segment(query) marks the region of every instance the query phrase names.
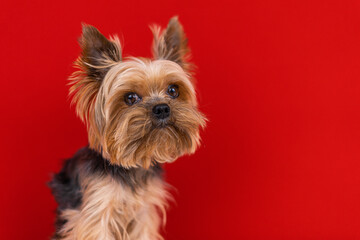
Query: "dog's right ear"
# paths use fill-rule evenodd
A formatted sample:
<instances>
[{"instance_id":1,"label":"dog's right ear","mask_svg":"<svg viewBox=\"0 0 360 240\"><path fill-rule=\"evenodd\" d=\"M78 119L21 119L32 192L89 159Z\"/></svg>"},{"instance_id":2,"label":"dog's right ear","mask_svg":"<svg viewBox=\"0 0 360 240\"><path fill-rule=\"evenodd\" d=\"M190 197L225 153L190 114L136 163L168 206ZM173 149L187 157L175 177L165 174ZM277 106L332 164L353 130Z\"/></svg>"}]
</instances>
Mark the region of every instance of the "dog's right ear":
<instances>
[{"instance_id":1,"label":"dog's right ear","mask_svg":"<svg viewBox=\"0 0 360 240\"><path fill-rule=\"evenodd\" d=\"M111 67L117 64L121 61L121 47L119 39L115 36L112 38L108 39L101 34L95 27L83 24L82 35L79 40L80 45L82 49L81 55L80 55L75 63L75 67L79 69L79 70L73 73L69 79L71 82L70 95L74 96L71 103L76 104L76 111L79 117L84 121L93 121L94 115L94 103L104 77Z\"/></svg>"},{"instance_id":2,"label":"dog's right ear","mask_svg":"<svg viewBox=\"0 0 360 240\"><path fill-rule=\"evenodd\" d=\"M82 35L79 41L82 51L80 59L78 59L78 63L88 76L89 77L99 81L103 79L110 67L115 63L121 61L121 46L119 41L116 36L109 40L103 35L94 27L89 25L83 24L82 31Z\"/></svg>"}]
</instances>

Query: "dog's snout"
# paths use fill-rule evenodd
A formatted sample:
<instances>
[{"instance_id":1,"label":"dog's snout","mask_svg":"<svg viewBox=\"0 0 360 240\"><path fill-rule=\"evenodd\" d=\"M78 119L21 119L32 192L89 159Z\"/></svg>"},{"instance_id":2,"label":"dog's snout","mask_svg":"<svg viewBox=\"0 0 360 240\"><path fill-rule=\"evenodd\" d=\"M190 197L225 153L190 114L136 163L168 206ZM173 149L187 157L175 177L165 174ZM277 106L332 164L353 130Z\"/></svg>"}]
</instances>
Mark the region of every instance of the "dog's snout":
<instances>
[{"instance_id":1,"label":"dog's snout","mask_svg":"<svg viewBox=\"0 0 360 240\"><path fill-rule=\"evenodd\" d=\"M152 110L154 115L157 119L165 119L169 117L170 115L170 107L166 104L159 104L155 106L154 106Z\"/></svg>"}]
</instances>

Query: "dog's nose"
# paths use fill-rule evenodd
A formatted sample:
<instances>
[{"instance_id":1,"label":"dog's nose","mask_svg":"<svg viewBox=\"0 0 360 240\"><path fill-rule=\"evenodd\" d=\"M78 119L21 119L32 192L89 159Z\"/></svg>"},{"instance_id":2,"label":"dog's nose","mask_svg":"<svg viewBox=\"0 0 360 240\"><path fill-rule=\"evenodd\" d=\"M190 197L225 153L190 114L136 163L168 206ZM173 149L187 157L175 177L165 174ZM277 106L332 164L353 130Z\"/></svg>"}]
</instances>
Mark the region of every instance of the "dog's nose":
<instances>
[{"instance_id":1,"label":"dog's nose","mask_svg":"<svg viewBox=\"0 0 360 240\"><path fill-rule=\"evenodd\" d=\"M159 104L155 106L154 106L152 110L154 115L157 119L164 119L169 117L170 115L170 107L166 104Z\"/></svg>"}]
</instances>

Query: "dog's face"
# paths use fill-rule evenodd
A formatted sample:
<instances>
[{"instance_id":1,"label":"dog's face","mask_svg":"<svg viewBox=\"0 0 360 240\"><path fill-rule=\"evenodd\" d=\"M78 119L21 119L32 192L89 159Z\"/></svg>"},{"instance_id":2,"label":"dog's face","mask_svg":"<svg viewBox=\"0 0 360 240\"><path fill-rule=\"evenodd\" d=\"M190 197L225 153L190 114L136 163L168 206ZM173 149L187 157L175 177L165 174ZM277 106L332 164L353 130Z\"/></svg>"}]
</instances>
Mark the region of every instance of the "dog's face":
<instances>
[{"instance_id":1,"label":"dog's face","mask_svg":"<svg viewBox=\"0 0 360 240\"><path fill-rule=\"evenodd\" d=\"M153 51L154 59L135 58L121 59L121 47L117 37L108 41L96 28L89 26L84 26L83 33L80 43L83 51L75 64L81 69L72 76L72 86L70 92L74 94L73 100L76 104L77 113L87 123L90 147L98 151L112 163L127 167L141 166L147 169L154 161L161 162L171 162L181 155L193 153L199 144L199 128L205 126L205 117L198 111L194 87L189 72L190 65L186 60L188 51L186 38L182 28L177 19L173 17L165 31L161 32L159 27L152 28L154 35Z\"/></svg>"}]
</instances>

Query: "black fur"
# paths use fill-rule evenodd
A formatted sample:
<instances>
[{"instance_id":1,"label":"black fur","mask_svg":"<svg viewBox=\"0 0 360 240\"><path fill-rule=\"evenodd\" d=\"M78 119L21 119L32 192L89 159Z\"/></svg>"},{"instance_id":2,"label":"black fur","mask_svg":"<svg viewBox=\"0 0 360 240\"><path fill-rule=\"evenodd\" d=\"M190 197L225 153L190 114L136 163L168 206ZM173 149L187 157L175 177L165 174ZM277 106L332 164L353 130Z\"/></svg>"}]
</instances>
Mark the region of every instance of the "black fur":
<instances>
[{"instance_id":1,"label":"black fur","mask_svg":"<svg viewBox=\"0 0 360 240\"><path fill-rule=\"evenodd\" d=\"M78 207L81 203L82 199L80 186L79 181L79 169L76 168L77 162L77 155L75 157L66 161L61 171L58 174L57 173L49 184L49 185L55 198L58 203L58 210L62 210L70 208L73 209Z\"/></svg>"},{"instance_id":2,"label":"black fur","mask_svg":"<svg viewBox=\"0 0 360 240\"><path fill-rule=\"evenodd\" d=\"M146 184L149 179L155 177L162 177L162 168L160 164L156 163L147 170L140 167L138 168L131 168L127 169L117 165L112 165L97 152L87 147L86 147L79 150L74 156L74 157L65 161L64 166L60 172L56 174L50 182L49 185L58 204L57 215L66 209L75 209L79 207L82 201L81 178L87 176L99 175L104 176L109 175L121 184L130 188L136 193L136 190ZM57 218L56 227L58 231L66 222L58 216ZM55 234L55 240L57 237Z\"/></svg>"},{"instance_id":3,"label":"black fur","mask_svg":"<svg viewBox=\"0 0 360 240\"><path fill-rule=\"evenodd\" d=\"M106 58L110 59L115 62L121 61L121 49L118 49L115 43L109 40L103 35L94 27L89 25L83 24L83 32L82 36L79 40L80 45L82 49L82 55L81 53L82 62L86 63L87 73L88 76L96 80L101 81L104 77L109 69L103 67L103 60Z\"/></svg>"}]
</instances>

